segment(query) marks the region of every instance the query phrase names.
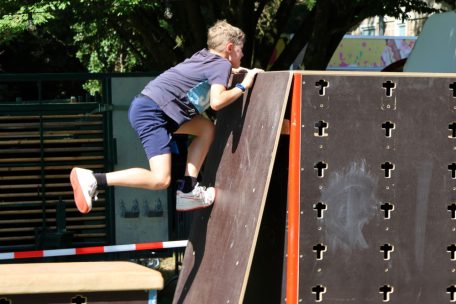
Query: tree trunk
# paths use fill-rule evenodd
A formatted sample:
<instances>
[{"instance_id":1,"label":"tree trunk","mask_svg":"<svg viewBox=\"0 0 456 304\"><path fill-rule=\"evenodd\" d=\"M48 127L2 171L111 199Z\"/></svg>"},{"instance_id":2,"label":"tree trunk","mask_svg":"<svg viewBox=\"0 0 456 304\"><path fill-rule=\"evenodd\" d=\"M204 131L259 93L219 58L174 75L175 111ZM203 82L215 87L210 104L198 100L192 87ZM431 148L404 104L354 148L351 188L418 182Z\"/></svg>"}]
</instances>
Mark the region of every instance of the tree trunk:
<instances>
[{"instance_id":1,"label":"tree trunk","mask_svg":"<svg viewBox=\"0 0 456 304\"><path fill-rule=\"evenodd\" d=\"M340 42L346 33L354 26L358 24L369 15L362 11L363 6L344 2L339 2L339 0L319 0L313 8L305 18L303 22L295 32L295 34L282 53L272 67L271 70L281 70L288 69L295 60L300 52L306 47L304 58L302 62L306 70L325 70Z\"/></svg>"},{"instance_id":2,"label":"tree trunk","mask_svg":"<svg viewBox=\"0 0 456 304\"><path fill-rule=\"evenodd\" d=\"M332 38L330 25L331 19L331 10L332 12L331 3L327 0L321 0L316 3L315 10L315 22L312 30L310 36L303 62L304 66L306 70L325 70L327 63L328 52L332 52L328 48Z\"/></svg>"},{"instance_id":3,"label":"tree trunk","mask_svg":"<svg viewBox=\"0 0 456 304\"><path fill-rule=\"evenodd\" d=\"M308 42L310 38L310 35L315 24L315 10L313 9L309 14L303 21L300 26L295 32L294 36L288 43L285 48L276 61L269 70L288 70L290 66L295 60L299 54Z\"/></svg>"},{"instance_id":4,"label":"tree trunk","mask_svg":"<svg viewBox=\"0 0 456 304\"><path fill-rule=\"evenodd\" d=\"M190 43L185 45L189 46L188 50L184 50L187 57L197 51L205 47L207 43L207 30L205 25L203 16L200 9L199 1L191 0L185 0L185 9L187 14L188 20L188 26L184 31L187 35L187 37L191 37Z\"/></svg>"},{"instance_id":5,"label":"tree trunk","mask_svg":"<svg viewBox=\"0 0 456 304\"><path fill-rule=\"evenodd\" d=\"M260 67L267 68L270 59L272 54L270 52L266 52L263 50L274 50L276 45L281 38L281 34L285 33L285 29L288 23L293 10L296 4L296 0L282 0L276 14L274 18L274 24L269 31L270 38L265 36L262 40L255 39L253 48L254 52L252 60L258 63Z\"/></svg>"}]
</instances>

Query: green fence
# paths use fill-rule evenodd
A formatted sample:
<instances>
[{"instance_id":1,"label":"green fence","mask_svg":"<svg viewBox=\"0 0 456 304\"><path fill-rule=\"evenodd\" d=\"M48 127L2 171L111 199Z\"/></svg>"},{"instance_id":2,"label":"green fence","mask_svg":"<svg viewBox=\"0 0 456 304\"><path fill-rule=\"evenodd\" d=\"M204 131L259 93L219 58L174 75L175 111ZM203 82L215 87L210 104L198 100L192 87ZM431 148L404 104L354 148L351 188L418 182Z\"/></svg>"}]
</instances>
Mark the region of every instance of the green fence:
<instances>
[{"instance_id":1,"label":"green fence","mask_svg":"<svg viewBox=\"0 0 456 304\"><path fill-rule=\"evenodd\" d=\"M100 171L112 170L115 159L115 150L112 133L111 90L111 75L104 74L0 74L0 251L112 244L114 240L114 228L113 213L108 202L112 200L112 191L101 191L99 199L94 205L93 212L86 216L80 216L74 206L72 192L68 176L73 165ZM85 89L88 85L99 90L92 94Z\"/></svg>"}]
</instances>

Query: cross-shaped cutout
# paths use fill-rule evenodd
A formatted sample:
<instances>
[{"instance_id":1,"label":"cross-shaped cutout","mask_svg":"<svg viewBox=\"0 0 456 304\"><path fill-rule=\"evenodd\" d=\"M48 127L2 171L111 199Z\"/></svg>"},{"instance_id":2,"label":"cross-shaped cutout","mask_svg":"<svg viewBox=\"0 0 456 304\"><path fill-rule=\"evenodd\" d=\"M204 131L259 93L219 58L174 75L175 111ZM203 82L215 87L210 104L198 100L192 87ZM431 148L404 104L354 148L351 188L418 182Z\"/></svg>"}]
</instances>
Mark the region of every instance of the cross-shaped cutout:
<instances>
[{"instance_id":1,"label":"cross-shaped cutout","mask_svg":"<svg viewBox=\"0 0 456 304\"><path fill-rule=\"evenodd\" d=\"M320 161L319 163L318 161L318 163L314 165L314 167L317 171L318 177L322 178L323 176L324 178L324 169L325 171L328 167L329 166L325 163Z\"/></svg>"},{"instance_id":2,"label":"cross-shaped cutout","mask_svg":"<svg viewBox=\"0 0 456 304\"><path fill-rule=\"evenodd\" d=\"M318 285L312 288L312 293L316 294L316 302L321 302L323 299L323 294L326 293L326 287L325 287L321 285Z\"/></svg>"},{"instance_id":3,"label":"cross-shaped cutout","mask_svg":"<svg viewBox=\"0 0 456 304\"><path fill-rule=\"evenodd\" d=\"M381 165L381 170L382 168L385 172L385 178L390 178L391 176L392 171L395 169L395 165L389 162L385 162L385 163Z\"/></svg>"},{"instance_id":4,"label":"cross-shaped cutout","mask_svg":"<svg viewBox=\"0 0 456 304\"><path fill-rule=\"evenodd\" d=\"M451 294L450 295L450 302L456 302L456 285L453 285L451 286L446 289L447 293Z\"/></svg>"},{"instance_id":5,"label":"cross-shaped cutout","mask_svg":"<svg viewBox=\"0 0 456 304\"><path fill-rule=\"evenodd\" d=\"M387 285L383 285L385 286L380 287L380 293L383 294L383 302L389 302L390 300L390 296L394 291L394 287Z\"/></svg>"},{"instance_id":6,"label":"cross-shaped cutout","mask_svg":"<svg viewBox=\"0 0 456 304\"><path fill-rule=\"evenodd\" d=\"M318 81L317 81L315 85L317 87L319 87L319 94L320 96L324 96L325 94L326 88L329 87L329 82L323 79L322 79Z\"/></svg>"},{"instance_id":7,"label":"cross-shaped cutout","mask_svg":"<svg viewBox=\"0 0 456 304\"><path fill-rule=\"evenodd\" d=\"M448 137L452 138L456 138L456 122L454 122L450 124L449 125L448 127L451 132L450 136Z\"/></svg>"},{"instance_id":8,"label":"cross-shaped cutout","mask_svg":"<svg viewBox=\"0 0 456 304\"><path fill-rule=\"evenodd\" d=\"M319 130L317 131L319 132L315 133L316 136L321 137L327 136L326 131L326 130L328 127L328 123L322 120L319 121L315 123L315 128Z\"/></svg>"},{"instance_id":9,"label":"cross-shaped cutout","mask_svg":"<svg viewBox=\"0 0 456 304\"><path fill-rule=\"evenodd\" d=\"M386 137L388 137L388 138L392 136L392 130L395 129L395 124L389 121L386 122L382 124L382 128L385 129L386 133Z\"/></svg>"},{"instance_id":10,"label":"cross-shaped cutout","mask_svg":"<svg viewBox=\"0 0 456 304\"><path fill-rule=\"evenodd\" d=\"M450 205L449 205L447 209L448 209L449 212L451 212L451 217L452 219L456 219L456 204L454 203Z\"/></svg>"},{"instance_id":11,"label":"cross-shaped cutout","mask_svg":"<svg viewBox=\"0 0 456 304\"><path fill-rule=\"evenodd\" d=\"M388 201L380 206L380 209L384 211L384 215L385 219L390 219L391 215L391 211L395 210L394 209L394 205L389 203Z\"/></svg>"},{"instance_id":12,"label":"cross-shaped cutout","mask_svg":"<svg viewBox=\"0 0 456 304\"><path fill-rule=\"evenodd\" d=\"M449 85L450 90L454 91L453 92L453 97L455 97L456 99L456 82L453 82L453 83Z\"/></svg>"},{"instance_id":13,"label":"cross-shaped cutout","mask_svg":"<svg viewBox=\"0 0 456 304\"><path fill-rule=\"evenodd\" d=\"M6 298L0 298L0 304L11 304L12 302L12 301Z\"/></svg>"},{"instance_id":14,"label":"cross-shaped cutout","mask_svg":"<svg viewBox=\"0 0 456 304\"><path fill-rule=\"evenodd\" d=\"M316 252L317 258L317 260L322 260L323 258L323 253L327 251L327 246L326 246L322 244L318 244L314 246L313 247L313 251Z\"/></svg>"},{"instance_id":15,"label":"cross-shaped cutout","mask_svg":"<svg viewBox=\"0 0 456 304\"><path fill-rule=\"evenodd\" d=\"M384 260L389 260L391 256L391 252L393 252L395 247L390 244L385 244L381 246L380 247L380 251L384 253L384 257L383 255Z\"/></svg>"},{"instance_id":16,"label":"cross-shaped cutout","mask_svg":"<svg viewBox=\"0 0 456 304\"><path fill-rule=\"evenodd\" d=\"M451 163L453 164L448 165L448 170L451 171L452 177L454 179L456 179L456 163Z\"/></svg>"},{"instance_id":17,"label":"cross-shaped cutout","mask_svg":"<svg viewBox=\"0 0 456 304\"><path fill-rule=\"evenodd\" d=\"M327 205L321 202L316 203L318 204L314 204L313 209L317 211L317 218L323 218L324 214L323 214L327 209Z\"/></svg>"},{"instance_id":18,"label":"cross-shaped cutout","mask_svg":"<svg viewBox=\"0 0 456 304\"><path fill-rule=\"evenodd\" d=\"M87 304L87 298L79 295L71 299L72 302L70 303L75 304Z\"/></svg>"},{"instance_id":19,"label":"cross-shaped cutout","mask_svg":"<svg viewBox=\"0 0 456 304\"><path fill-rule=\"evenodd\" d=\"M452 261L456 260L456 244L453 244L447 247L447 252L450 252L451 258Z\"/></svg>"},{"instance_id":20,"label":"cross-shaped cutout","mask_svg":"<svg viewBox=\"0 0 456 304\"><path fill-rule=\"evenodd\" d=\"M383 87L386 91L386 96L391 98L393 91L396 87L395 83L389 80L382 84Z\"/></svg>"}]
</instances>

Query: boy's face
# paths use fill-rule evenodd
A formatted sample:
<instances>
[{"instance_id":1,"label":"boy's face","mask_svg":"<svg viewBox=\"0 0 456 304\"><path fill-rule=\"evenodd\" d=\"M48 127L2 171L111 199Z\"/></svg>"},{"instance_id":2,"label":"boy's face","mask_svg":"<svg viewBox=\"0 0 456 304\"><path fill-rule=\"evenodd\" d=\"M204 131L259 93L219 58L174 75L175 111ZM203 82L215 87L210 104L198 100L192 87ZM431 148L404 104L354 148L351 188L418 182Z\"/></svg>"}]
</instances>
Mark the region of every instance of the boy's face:
<instances>
[{"instance_id":1,"label":"boy's face","mask_svg":"<svg viewBox=\"0 0 456 304\"><path fill-rule=\"evenodd\" d=\"M229 53L229 61L230 61L233 68L239 68L240 66L241 60L243 56L243 45L238 45L232 44L232 47Z\"/></svg>"}]
</instances>

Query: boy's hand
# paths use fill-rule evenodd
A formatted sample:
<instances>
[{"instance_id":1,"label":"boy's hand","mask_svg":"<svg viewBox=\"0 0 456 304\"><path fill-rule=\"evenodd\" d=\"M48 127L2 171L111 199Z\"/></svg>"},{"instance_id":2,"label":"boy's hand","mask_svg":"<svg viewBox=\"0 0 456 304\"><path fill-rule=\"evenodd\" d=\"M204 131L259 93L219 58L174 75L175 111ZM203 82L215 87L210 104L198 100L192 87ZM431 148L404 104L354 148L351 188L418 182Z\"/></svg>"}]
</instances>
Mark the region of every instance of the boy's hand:
<instances>
[{"instance_id":1,"label":"boy's hand","mask_svg":"<svg viewBox=\"0 0 456 304\"><path fill-rule=\"evenodd\" d=\"M264 72L264 70L256 68L248 70L247 69L247 73L242 82L243 85L247 88L251 88L253 84L256 74L263 72Z\"/></svg>"},{"instance_id":2,"label":"boy's hand","mask_svg":"<svg viewBox=\"0 0 456 304\"><path fill-rule=\"evenodd\" d=\"M232 73L235 74L247 73L248 71L248 69L241 67L237 67L239 68L232 68Z\"/></svg>"},{"instance_id":3,"label":"boy's hand","mask_svg":"<svg viewBox=\"0 0 456 304\"><path fill-rule=\"evenodd\" d=\"M224 85L218 84L212 84L210 91L210 103L213 110L217 111L225 107L235 101L239 99L240 95L239 95L241 91L238 88L227 89ZM253 84L256 75L264 70L255 68L250 70L245 68L246 72L244 79L241 83L246 88L251 88Z\"/></svg>"}]
</instances>

